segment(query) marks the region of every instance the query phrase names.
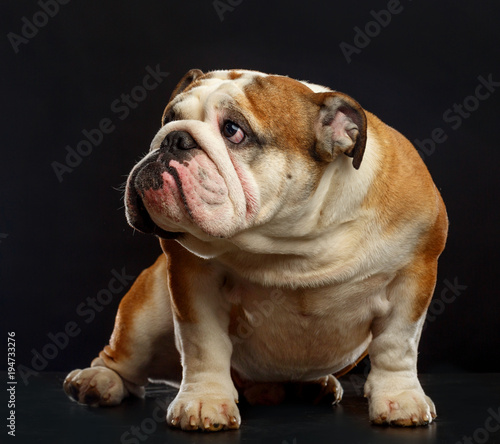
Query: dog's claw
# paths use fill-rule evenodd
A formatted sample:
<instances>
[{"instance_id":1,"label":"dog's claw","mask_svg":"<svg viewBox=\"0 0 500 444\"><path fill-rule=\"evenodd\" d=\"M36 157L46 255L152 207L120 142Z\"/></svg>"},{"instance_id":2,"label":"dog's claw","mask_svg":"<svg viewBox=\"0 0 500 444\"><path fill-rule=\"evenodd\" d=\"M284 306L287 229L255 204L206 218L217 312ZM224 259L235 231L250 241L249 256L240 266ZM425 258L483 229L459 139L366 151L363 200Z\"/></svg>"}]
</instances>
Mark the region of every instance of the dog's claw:
<instances>
[{"instance_id":1,"label":"dog's claw","mask_svg":"<svg viewBox=\"0 0 500 444\"><path fill-rule=\"evenodd\" d=\"M228 428L232 429L236 429L240 427L239 426L237 418L235 416L231 416L230 415L229 420Z\"/></svg>"},{"instance_id":2,"label":"dog's claw","mask_svg":"<svg viewBox=\"0 0 500 444\"><path fill-rule=\"evenodd\" d=\"M189 422L189 424L192 430L194 430L198 429L197 423L195 417L193 416L191 416Z\"/></svg>"}]
</instances>

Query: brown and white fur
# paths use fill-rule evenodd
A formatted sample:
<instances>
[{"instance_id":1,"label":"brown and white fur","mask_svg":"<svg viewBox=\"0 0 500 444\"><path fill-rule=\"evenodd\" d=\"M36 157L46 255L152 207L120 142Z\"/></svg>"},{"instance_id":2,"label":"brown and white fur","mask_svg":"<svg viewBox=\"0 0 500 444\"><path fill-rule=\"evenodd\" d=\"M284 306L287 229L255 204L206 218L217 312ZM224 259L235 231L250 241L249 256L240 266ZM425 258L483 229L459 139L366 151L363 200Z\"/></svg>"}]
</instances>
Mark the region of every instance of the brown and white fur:
<instances>
[{"instance_id":1,"label":"brown and white fur","mask_svg":"<svg viewBox=\"0 0 500 444\"><path fill-rule=\"evenodd\" d=\"M149 380L164 380L181 386L167 413L168 424L186 430L215 430L239 428L238 391L252 402L277 402L283 398L282 383L317 383L332 393L334 402L340 400L343 390L333 375L341 375L369 353L371 368L365 387L372 423L408 426L429 424L437 414L433 403L422 389L417 376L417 348L425 316L435 286L438 258L444 247L448 229L445 206L423 162L409 141L345 94L285 77L240 70L204 73L193 69L180 81L163 115L163 125L152 141L150 152L130 173L125 197L128 222L136 229L158 235L164 254L142 273L120 304L111 340L88 369L71 371L64 384L66 392L79 402L94 405L116 405L131 393L140 396Z\"/></svg>"}]
</instances>

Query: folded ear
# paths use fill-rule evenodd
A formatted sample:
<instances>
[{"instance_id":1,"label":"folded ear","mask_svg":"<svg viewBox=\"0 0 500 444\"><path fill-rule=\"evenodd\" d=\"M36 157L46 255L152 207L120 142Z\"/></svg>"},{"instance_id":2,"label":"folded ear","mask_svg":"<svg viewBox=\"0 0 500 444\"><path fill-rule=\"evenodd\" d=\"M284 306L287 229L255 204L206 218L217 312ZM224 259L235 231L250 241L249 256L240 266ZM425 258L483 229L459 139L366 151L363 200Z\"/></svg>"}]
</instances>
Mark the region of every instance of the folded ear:
<instances>
[{"instance_id":1,"label":"folded ear","mask_svg":"<svg viewBox=\"0 0 500 444\"><path fill-rule=\"evenodd\" d=\"M179 82L173 92L169 100L169 102L176 96L186 89L188 86L198 78L204 75L202 71L198 69L192 69L187 72L184 76Z\"/></svg>"},{"instance_id":2,"label":"folded ear","mask_svg":"<svg viewBox=\"0 0 500 444\"><path fill-rule=\"evenodd\" d=\"M367 130L366 116L360 105L353 99L345 94L337 92L315 93L315 101L320 107L320 111L316 129L317 140L316 145L316 153L323 160L328 161L332 161L341 153L353 158L353 167L357 170L360 166L364 152L367 138L366 134Z\"/></svg>"}]
</instances>

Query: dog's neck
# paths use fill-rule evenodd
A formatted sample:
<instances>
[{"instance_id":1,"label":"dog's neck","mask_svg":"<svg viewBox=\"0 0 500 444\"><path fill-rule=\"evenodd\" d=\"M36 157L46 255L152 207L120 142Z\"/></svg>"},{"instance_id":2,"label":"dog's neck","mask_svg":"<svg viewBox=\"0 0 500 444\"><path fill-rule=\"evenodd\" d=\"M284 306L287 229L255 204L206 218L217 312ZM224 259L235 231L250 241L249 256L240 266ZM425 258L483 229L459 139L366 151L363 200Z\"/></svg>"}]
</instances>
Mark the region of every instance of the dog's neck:
<instances>
[{"instance_id":1,"label":"dog's neck","mask_svg":"<svg viewBox=\"0 0 500 444\"><path fill-rule=\"evenodd\" d=\"M308 200L285 213L278 212L273 218L262 225L253 227L243 231L229 239L200 239L189 234L183 235L177 240L186 248L196 254L209 259L216 259L230 268L239 269L251 280L252 271L261 276L268 275L267 284L279 284L275 275L271 269L278 263L288 262L291 270L296 262L300 262L301 267L308 266L313 274L320 273L322 268L327 267L329 276L337 275L330 268L339 268L338 273L347 276L356 266L357 261L355 257L346 256L343 251L354 251L343 244L346 239L357 242L362 249L366 227L371 225L376 217L364 204L370 186L379 168L377 148L369 136L365 157L359 171L352 168L351 159L347 157L337 159L326 168L317 188ZM307 274L307 270L301 269L301 275Z\"/></svg>"}]
</instances>

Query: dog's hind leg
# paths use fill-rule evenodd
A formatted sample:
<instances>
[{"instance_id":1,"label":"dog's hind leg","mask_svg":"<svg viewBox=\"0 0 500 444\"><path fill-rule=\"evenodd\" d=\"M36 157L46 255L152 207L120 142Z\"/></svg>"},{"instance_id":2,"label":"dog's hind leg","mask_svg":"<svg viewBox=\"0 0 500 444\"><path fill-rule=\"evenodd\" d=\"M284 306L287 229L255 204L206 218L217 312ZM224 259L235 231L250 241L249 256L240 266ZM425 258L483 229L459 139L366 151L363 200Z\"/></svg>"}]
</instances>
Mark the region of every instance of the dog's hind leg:
<instances>
[{"instance_id":1,"label":"dog's hind leg","mask_svg":"<svg viewBox=\"0 0 500 444\"><path fill-rule=\"evenodd\" d=\"M109 342L94 360L89 368L75 370L69 373L64 382L64 390L72 398L81 403L91 405L117 405L130 394L139 396L143 395L145 386L149 380L162 380L177 385L181 382L182 371L180 356L176 348L173 322L168 283L168 260L163 254L152 266L142 272L121 302L116 317L114 329Z\"/></svg>"}]
</instances>

